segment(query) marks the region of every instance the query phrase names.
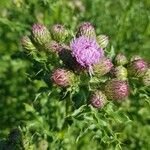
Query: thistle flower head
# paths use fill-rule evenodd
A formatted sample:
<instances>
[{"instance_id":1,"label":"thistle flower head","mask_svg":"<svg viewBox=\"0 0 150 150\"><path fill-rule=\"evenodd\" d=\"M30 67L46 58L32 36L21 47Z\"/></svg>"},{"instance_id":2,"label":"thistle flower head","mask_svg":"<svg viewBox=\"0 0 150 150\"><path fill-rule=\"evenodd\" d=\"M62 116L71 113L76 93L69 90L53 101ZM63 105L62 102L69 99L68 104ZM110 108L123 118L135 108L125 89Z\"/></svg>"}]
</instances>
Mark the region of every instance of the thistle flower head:
<instances>
[{"instance_id":1,"label":"thistle flower head","mask_svg":"<svg viewBox=\"0 0 150 150\"><path fill-rule=\"evenodd\" d=\"M139 60L136 60L130 63L128 67L128 72L130 76L139 77L143 76L148 69L148 65L147 62L142 59L137 59Z\"/></svg>"},{"instance_id":2,"label":"thistle flower head","mask_svg":"<svg viewBox=\"0 0 150 150\"><path fill-rule=\"evenodd\" d=\"M79 0L73 0L73 4L71 5L74 5L75 8L80 11L83 12L85 11L85 7L83 2Z\"/></svg>"},{"instance_id":3,"label":"thistle flower head","mask_svg":"<svg viewBox=\"0 0 150 150\"><path fill-rule=\"evenodd\" d=\"M150 70L149 68L143 77L142 76L142 81L145 86L150 86Z\"/></svg>"},{"instance_id":4,"label":"thistle flower head","mask_svg":"<svg viewBox=\"0 0 150 150\"><path fill-rule=\"evenodd\" d=\"M51 39L50 33L48 29L46 28L47 27L41 24L33 24L32 29L32 33L33 39L37 44L42 45L48 43Z\"/></svg>"},{"instance_id":5,"label":"thistle flower head","mask_svg":"<svg viewBox=\"0 0 150 150\"><path fill-rule=\"evenodd\" d=\"M105 48L106 48L109 43L109 41L108 36L104 35L100 35L98 36L97 37L97 41L100 46L100 47Z\"/></svg>"},{"instance_id":6,"label":"thistle flower head","mask_svg":"<svg viewBox=\"0 0 150 150\"><path fill-rule=\"evenodd\" d=\"M126 68L122 66L120 66L113 68L111 71L111 73L112 77L122 80L127 80L127 69Z\"/></svg>"},{"instance_id":7,"label":"thistle flower head","mask_svg":"<svg viewBox=\"0 0 150 150\"><path fill-rule=\"evenodd\" d=\"M130 62L134 62L133 61L142 59L141 56L137 55L133 55L130 60Z\"/></svg>"},{"instance_id":8,"label":"thistle flower head","mask_svg":"<svg viewBox=\"0 0 150 150\"><path fill-rule=\"evenodd\" d=\"M83 36L91 38L96 38L95 28L93 26L90 22L85 22L81 24L78 29L77 35L78 36L76 37Z\"/></svg>"},{"instance_id":9,"label":"thistle flower head","mask_svg":"<svg viewBox=\"0 0 150 150\"><path fill-rule=\"evenodd\" d=\"M21 43L23 47L27 50L31 51L36 49L31 40L28 36L23 36L21 40Z\"/></svg>"},{"instance_id":10,"label":"thistle flower head","mask_svg":"<svg viewBox=\"0 0 150 150\"><path fill-rule=\"evenodd\" d=\"M98 77L102 76L109 72L113 66L113 65L110 59L106 57L103 57L98 63L93 65L93 70L94 74Z\"/></svg>"},{"instance_id":11,"label":"thistle flower head","mask_svg":"<svg viewBox=\"0 0 150 150\"><path fill-rule=\"evenodd\" d=\"M50 41L50 42L45 44L45 48L49 51L51 51L55 53L59 53L63 48L62 48L61 44L57 43L59 42L54 41Z\"/></svg>"},{"instance_id":12,"label":"thistle flower head","mask_svg":"<svg viewBox=\"0 0 150 150\"><path fill-rule=\"evenodd\" d=\"M63 25L59 24L56 24L52 26L51 31L54 41L55 40L58 42L65 42L63 41L67 38L68 34L68 31Z\"/></svg>"},{"instance_id":13,"label":"thistle flower head","mask_svg":"<svg viewBox=\"0 0 150 150\"><path fill-rule=\"evenodd\" d=\"M101 57L103 57L104 53L102 48L100 48L96 41L93 39L87 38L89 37L82 36L80 37L75 39L71 42L70 46L72 50L72 54L74 58L75 57L76 60L81 66L86 67L90 67L94 64L98 63Z\"/></svg>"},{"instance_id":14,"label":"thistle flower head","mask_svg":"<svg viewBox=\"0 0 150 150\"><path fill-rule=\"evenodd\" d=\"M71 72L67 70L63 69L56 69L53 73L51 79L52 77L53 82L57 85L61 86L62 87L66 87L72 84L74 79L74 74Z\"/></svg>"},{"instance_id":15,"label":"thistle flower head","mask_svg":"<svg viewBox=\"0 0 150 150\"><path fill-rule=\"evenodd\" d=\"M92 95L90 99L90 103L93 107L97 108L101 108L105 105L106 101L107 100L105 95L100 91L95 91Z\"/></svg>"},{"instance_id":16,"label":"thistle flower head","mask_svg":"<svg viewBox=\"0 0 150 150\"><path fill-rule=\"evenodd\" d=\"M112 80L107 81L105 87L105 93L108 99L113 100L121 100L128 96L129 92L129 87L126 81L124 81L116 79L112 79Z\"/></svg>"},{"instance_id":17,"label":"thistle flower head","mask_svg":"<svg viewBox=\"0 0 150 150\"><path fill-rule=\"evenodd\" d=\"M121 53L117 54L117 56L115 58L115 63L118 65L124 65L128 63L128 61L125 55Z\"/></svg>"}]
</instances>

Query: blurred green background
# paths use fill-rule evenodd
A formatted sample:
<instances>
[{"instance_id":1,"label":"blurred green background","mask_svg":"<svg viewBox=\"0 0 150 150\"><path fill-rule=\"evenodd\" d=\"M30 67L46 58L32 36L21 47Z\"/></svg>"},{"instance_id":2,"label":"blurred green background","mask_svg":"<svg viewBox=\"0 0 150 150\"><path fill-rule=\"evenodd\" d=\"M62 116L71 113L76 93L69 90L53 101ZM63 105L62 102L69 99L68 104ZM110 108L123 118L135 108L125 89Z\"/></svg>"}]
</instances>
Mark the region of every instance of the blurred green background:
<instances>
[{"instance_id":1,"label":"blurred green background","mask_svg":"<svg viewBox=\"0 0 150 150\"><path fill-rule=\"evenodd\" d=\"M48 108L42 108L46 95L39 95L39 88L45 84L41 81L29 79L34 67L30 61L22 53L23 50L20 43L20 40L23 35L28 34L33 23L39 22L44 24L50 26L56 23L61 23L73 30L77 29L78 24L84 21L90 21L96 28L97 34L107 34L110 38L110 45L113 45L116 52L122 51L129 57L134 54L139 54L148 61L150 61L150 0L75 0L2 0L0 2L0 138L6 138L9 132L12 128L25 125L28 120L34 117L25 110L24 103L31 104L37 99L38 99L40 107L36 110L40 111L41 116L46 112ZM144 103L141 108L144 111L145 121L140 114L135 114L135 125L130 128L128 128L129 132L135 129L134 133L128 133L125 135L131 139L129 143L122 148L125 149L147 150L150 149L149 145L150 137L150 125L149 127L150 120L148 108ZM97 146L93 148L93 146L99 143L95 143L87 148L88 138L79 143L77 149L101 149ZM53 103L54 107L51 111L52 113L55 109L59 112L64 110L58 110L57 104ZM56 148L51 149L66 149L70 150L71 147L61 148L61 143L58 148L56 143ZM70 146L75 145L70 142Z\"/></svg>"}]
</instances>

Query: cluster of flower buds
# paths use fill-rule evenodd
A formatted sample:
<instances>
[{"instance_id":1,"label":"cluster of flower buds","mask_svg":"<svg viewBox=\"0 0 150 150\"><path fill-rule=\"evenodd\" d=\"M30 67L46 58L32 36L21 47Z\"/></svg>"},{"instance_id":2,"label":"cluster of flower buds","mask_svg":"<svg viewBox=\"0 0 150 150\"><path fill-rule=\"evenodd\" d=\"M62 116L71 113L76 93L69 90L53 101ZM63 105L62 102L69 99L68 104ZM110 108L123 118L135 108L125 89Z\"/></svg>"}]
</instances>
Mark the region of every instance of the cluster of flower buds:
<instances>
[{"instance_id":1,"label":"cluster of flower buds","mask_svg":"<svg viewBox=\"0 0 150 150\"><path fill-rule=\"evenodd\" d=\"M21 40L21 43L24 48L29 51L39 50L40 51L46 51L56 53L60 52L63 48L64 41L67 37L68 35L68 31L63 25L57 24L51 27L50 30L45 25L37 23L38 24L33 24L31 31L31 34L28 36L23 36Z\"/></svg>"},{"instance_id":2,"label":"cluster of flower buds","mask_svg":"<svg viewBox=\"0 0 150 150\"><path fill-rule=\"evenodd\" d=\"M121 101L127 97L128 97L130 88L129 78L139 78L143 85L148 86L150 85L150 70L146 61L139 56L135 55L129 61L123 53L118 54L113 58L108 58L107 54L105 51L109 43L109 39L107 35L97 35L94 26L88 22L80 24L77 30L75 38L73 37L63 25L58 24L54 25L49 29L43 25L38 24L34 24L30 36L26 36L22 38L22 44L25 49L32 51L37 49L44 50L48 52L48 56L52 53L57 54L57 61L60 62L60 68L54 69L52 73L50 78L53 83L58 86L62 88L69 88L76 84L77 78L80 81L78 86L82 86L82 77L84 76L86 83L83 84L88 86L89 81L96 78L97 83L93 83L99 85L98 89L94 89L90 97L90 103L93 107L98 108L102 108L106 104L107 100L112 100ZM53 68L57 68L54 65ZM106 80L100 80L104 78ZM98 84L102 82L104 84Z\"/></svg>"}]
</instances>

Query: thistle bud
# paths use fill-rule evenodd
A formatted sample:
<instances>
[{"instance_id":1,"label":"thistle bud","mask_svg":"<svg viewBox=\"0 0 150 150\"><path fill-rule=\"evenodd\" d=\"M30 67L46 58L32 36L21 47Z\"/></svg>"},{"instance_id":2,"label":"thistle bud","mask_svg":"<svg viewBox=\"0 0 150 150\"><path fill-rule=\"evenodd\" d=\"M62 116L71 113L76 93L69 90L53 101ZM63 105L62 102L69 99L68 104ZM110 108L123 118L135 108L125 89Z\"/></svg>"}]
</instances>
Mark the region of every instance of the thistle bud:
<instances>
[{"instance_id":1,"label":"thistle bud","mask_svg":"<svg viewBox=\"0 0 150 150\"><path fill-rule=\"evenodd\" d=\"M47 150L48 148L48 142L45 140L41 140L38 144L38 149L41 150Z\"/></svg>"},{"instance_id":2,"label":"thistle bud","mask_svg":"<svg viewBox=\"0 0 150 150\"><path fill-rule=\"evenodd\" d=\"M135 55L131 57L130 62L134 62L133 61L142 59L139 55Z\"/></svg>"},{"instance_id":3,"label":"thistle bud","mask_svg":"<svg viewBox=\"0 0 150 150\"><path fill-rule=\"evenodd\" d=\"M50 41L50 42L45 44L46 51L47 50L55 53L59 53L62 49L62 48L61 44L60 44L55 41Z\"/></svg>"},{"instance_id":4,"label":"thistle bud","mask_svg":"<svg viewBox=\"0 0 150 150\"><path fill-rule=\"evenodd\" d=\"M142 81L145 86L150 86L150 70L149 68L143 77L142 76Z\"/></svg>"},{"instance_id":5,"label":"thistle bud","mask_svg":"<svg viewBox=\"0 0 150 150\"><path fill-rule=\"evenodd\" d=\"M102 49L106 48L109 43L109 41L108 36L104 35L100 35L97 37L97 41L101 48L104 48Z\"/></svg>"},{"instance_id":6,"label":"thistle bud","mask_svg":"<svg viewBox=\"0 0 150 150\"><path fill-rule=\"evenodd\" d=\"M116 100L118 101L123 99L129 95L129 87L126 81L122 81L117 79L114 79L107 81L105 87L105 93L108 99L112 100Z\"/></svg>"},{"instance_id":7,"label":"thistle bud","mask_svg":"<svg viewBox=\"0 0 150 150\"><path fill-rule=\"evenodd\" d=\"M93 70L94 74L98 77L105 75L107 73L112 69L113 65L110 59L105 57L104 57L98 62L100 63L96 63L98 64L93 65Z\"/></svg>"},{"instance_id":8,"label":"thistle bud","mask_svg":"<svg viewBox=\"0 0 150 150\"><path fill-rule=\"evenodd\" d=\"M94 28L92 24L88 22L85 22L81 24L78 29L77 36L77 37L81 36L85 36L91 38L96 38L95 28Z\"/></svg>"},{"instance_id":9,"label":"thistle bud","mask_svg":"<svg viewBox=\"0 0 150 150\"><path fill-rule=\"evenodd\" d=\"M90 103L93 107L98 108L102 108L105 104L107 100L105 95L100 91L95 91L92 95L90 101Z\"/></svg>"},{"instance_id":10,"label":"thistle bud","mask_svg":"<svg viewBox=\"0 0 150 150\"><path fill-rule=\"evenodd\" d=\"M115 63L118 65L124 65L128 63L128 61L126 57L126 56L121 53L119 53L115 58Z\"/></svg>"},{"instance_id":11,"label":"thistle bud","mask_svg":"<svg viewBox=\"0 0 150 150\"><path fill-rule=\"evenodd\" d=\"M85 11L85 7L83 2L79 0L73 0L72 5L74 5L74 6L77 10L78 11L84 12Z\"/></svg>"},{"instance_id":12,"label":"thistle bud","mask_svg":"<svg viewBox=\"0 0 150 150\"><path fill-rule=\"evenodd\" d=\"M138 60L136 60L130 63L128 67L128 72L130 76L138 77L142 77L148 69L148 65L147 62L143 61L145 60L140 59Z\"/></svg>"},{"instance_id":13,"label":"thistle bud","mask_svg":"<svg viewBox=\"0 0 150 150\"><path fill-rule=\"evenodd\" d=\"M31 40L28 36L23 36L21 40L21 43L23 47L27 50L31 51L36 49Z\"/></svg>"},{"instance_id":14,"label":"thistle bud","mask_svg":"<svg viewBox=\"0 0 150 150\"><path fill-rule=\"evenodd\" d=\"M35 42L36 43L40 45L43 45L49 42L50 42L51 38L49 30L43 25L39 24L34 24L32 27L32 35L33 39Z\"/></svg>"},{"instance_id":15,"label":"thistle bud","mask_svg":"<svg viewBox=\"0 0 150 150\"><path fill-rule=\"evenodd\" d=\"M56 40L58 42L64 42L68 35L68 31L63 25L57 24L55 25L53 25L51 29L51 32L54 40Z\"/></svg>"},{"instance_id":16,"label":"thistle bud","mask_svg":"<svg viewBox=\"0 0 150 150\"><path fill-rule=\"evenodd\" d=\"M112 69L111 72L112 77L122 80L127 80L127 69L126 68L122 66L118 66L118 67Z\"/></svg>"},{"instance_id":17,"label":"thistle bud","mask_svg":"<svg viewBox=\"0 0 150 150\"><path fill-rule=\"evenodd\" d=\"M55 84L61 86L61 87L65 87L69 86L73 83L74 79L74 74L71 72L67 70L61 69L57 69L53 72L52 77L52 79Z\"/></svg>"}]
</instances>

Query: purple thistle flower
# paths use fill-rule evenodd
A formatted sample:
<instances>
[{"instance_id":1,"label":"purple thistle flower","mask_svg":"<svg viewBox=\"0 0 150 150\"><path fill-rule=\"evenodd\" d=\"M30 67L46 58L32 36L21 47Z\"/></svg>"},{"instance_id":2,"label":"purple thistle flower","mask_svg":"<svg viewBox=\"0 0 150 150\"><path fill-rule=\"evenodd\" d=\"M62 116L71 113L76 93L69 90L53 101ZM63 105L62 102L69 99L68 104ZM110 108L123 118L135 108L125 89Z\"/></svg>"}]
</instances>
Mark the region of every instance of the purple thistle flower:
<instances>
[{"instance_id":1,"label":"purple thistle flower","mask_svg":"<svg viewBox=\"0 0 150 150\"><path fill-rule=\"evenodd\" d=\"M90 72L90 68L91 69L93 64L95 64L99 62L100 58L104 56L104 52L102 48L100 48L96 41L96 40L88 38L88 37L81 36L81 37L75 39L71 42L70 46L72 50L72 54L74 58L75 56L76 61L82 66L84 67L88 67Z\"/></svg>"}]
</instances>

